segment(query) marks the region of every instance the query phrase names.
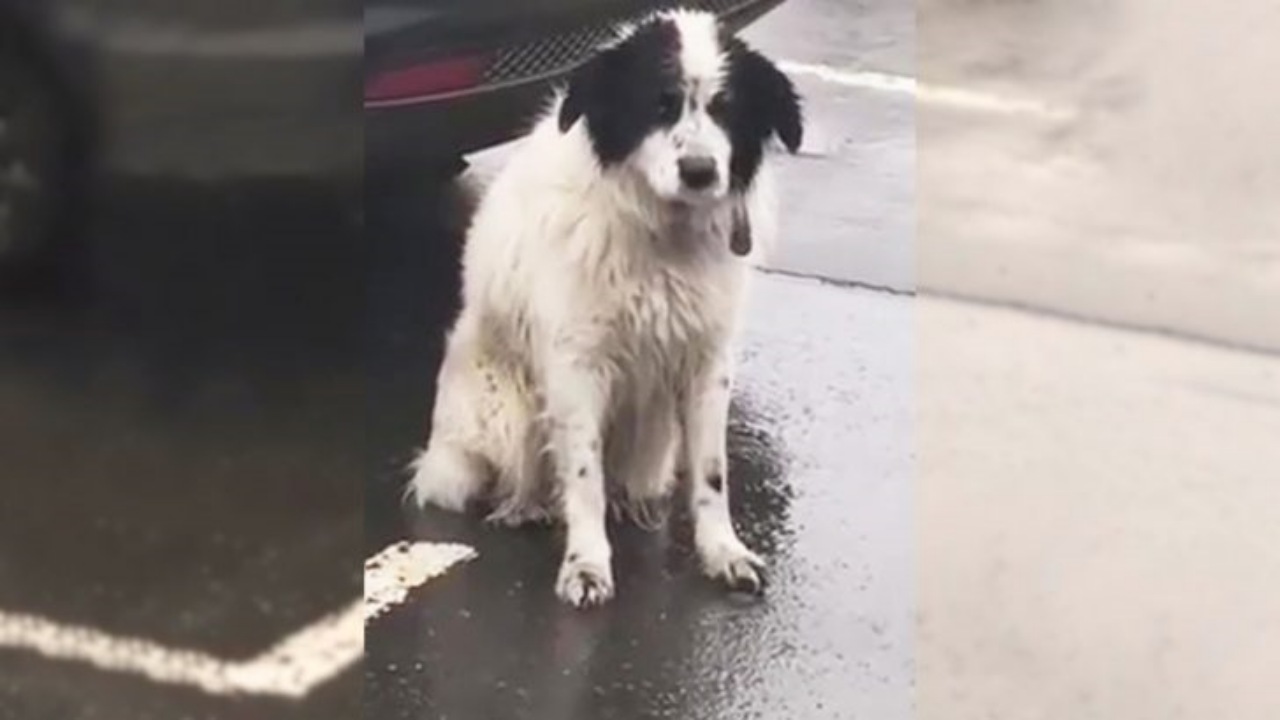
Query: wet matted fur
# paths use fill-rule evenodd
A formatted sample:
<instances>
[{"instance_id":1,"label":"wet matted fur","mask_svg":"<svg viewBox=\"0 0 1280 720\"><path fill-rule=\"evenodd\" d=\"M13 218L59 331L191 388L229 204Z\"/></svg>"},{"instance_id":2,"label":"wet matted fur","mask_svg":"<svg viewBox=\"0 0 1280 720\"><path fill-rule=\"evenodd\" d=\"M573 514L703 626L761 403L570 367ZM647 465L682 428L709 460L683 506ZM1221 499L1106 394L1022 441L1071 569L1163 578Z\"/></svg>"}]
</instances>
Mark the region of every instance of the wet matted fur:
<instances>
[{"instance_id":1,"label":"wet matted fur","mask_svg":"<svg viewBox=\"0 0 1280 720\"><path fill-rule=\"evenodd\" d=\"M463 259L463 308L449 334L428 447L417 460L409 490L418 501L458 511L474 500L492 504L493 519L513 524L544 519L565 523L566 547L555 590L562 599L578 607L606 602L614 591L606 518L611 501L645 523L683 475L700 559L707 574L737 588L760 590L762 560L741 542L730 520L725 436L733 372L733 347L753 261L766 251L776 235L775 202L766 149L775 136L792 153L801 143L801 113L793 85L770 61L721 29L712 14L669 10L624 31L578 71L521 143L484 196L468 234Z\"/></svg>"}]
</instances>

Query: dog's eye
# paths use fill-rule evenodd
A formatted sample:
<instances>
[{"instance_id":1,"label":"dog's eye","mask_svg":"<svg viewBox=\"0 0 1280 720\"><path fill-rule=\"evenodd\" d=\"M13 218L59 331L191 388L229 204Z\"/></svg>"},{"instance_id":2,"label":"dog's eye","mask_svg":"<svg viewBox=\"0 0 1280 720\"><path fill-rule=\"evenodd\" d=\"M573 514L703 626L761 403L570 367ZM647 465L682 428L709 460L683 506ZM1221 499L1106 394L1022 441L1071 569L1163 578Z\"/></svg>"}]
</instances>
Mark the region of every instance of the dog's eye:
<instances>
[{"instance_id":1,"label":"dog's eye","mask_svg":"<svg viewBox=\"0 0 1280 720\"><path fill-rule=\"evenodd\" d=\"M659 95L657 107L661 118L669 121L678 118L681 109L682 97L680 93L673 91L665 91Z\"/></svg>"},{"instance_id":2,"label":"dog's eye","mask_svg":"<svg viewBox=\"0 0 1280 720\"><path fill-rule=\"evenodd\" d=\"M715 93L708 104L707 109L708 113L715 117L722 117L727 113L729 106L730 98L727 92L722 91Z\"/></svg>"}]
</instances>

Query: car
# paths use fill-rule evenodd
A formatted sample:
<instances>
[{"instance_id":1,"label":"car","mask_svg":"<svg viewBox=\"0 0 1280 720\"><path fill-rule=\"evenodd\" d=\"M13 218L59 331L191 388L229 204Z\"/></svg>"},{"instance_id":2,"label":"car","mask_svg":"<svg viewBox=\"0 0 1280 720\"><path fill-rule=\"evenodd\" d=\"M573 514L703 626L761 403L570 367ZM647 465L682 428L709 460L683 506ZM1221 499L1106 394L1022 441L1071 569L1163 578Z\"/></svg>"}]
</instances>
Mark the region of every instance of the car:
<instances>
[{"instance_id":1,"label":"car","mask_svg":"<svg viewBox=\"0 0 1280 720\"><path fill-rule=\"evenodd\" d=\"M368 0L365 12L365 73L364 92L366 159L367 168L432 167L448 172L459 170L461 155L506 141L521 133L545 103L551 87L584 61L619 25L674 4L668 0L534 0L523 2L508 0ZM715 12L731 30L738 31L780 4L783 0L690 0L677 4Z\"/></svg>"},{"instance_id":2,"label":"car","mask_svg":"<svg viewBox=\"0 0 1280 720\"><path fill-rule=\"evenodd\" d=\"M364 176L360 97L363 40L361 6L350 0L0 0L0 274L48 256L55 240L73 232L98 179L131 177L213 183L242 178L317 178L358 188Z\"/></svg>"}]
</instances>

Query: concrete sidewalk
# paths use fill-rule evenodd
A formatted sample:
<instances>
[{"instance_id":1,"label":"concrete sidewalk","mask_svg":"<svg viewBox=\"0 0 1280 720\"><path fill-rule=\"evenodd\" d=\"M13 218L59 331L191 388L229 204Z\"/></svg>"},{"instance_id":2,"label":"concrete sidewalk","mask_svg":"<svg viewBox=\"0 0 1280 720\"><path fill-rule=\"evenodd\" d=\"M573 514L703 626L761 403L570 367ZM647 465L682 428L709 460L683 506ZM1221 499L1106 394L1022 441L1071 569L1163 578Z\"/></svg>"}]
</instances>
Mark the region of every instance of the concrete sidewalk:
<instances>
[{"instance_id":1,"label":"concrete sidewalk","mask_svg":"<svg viewBox=\"0 0 1280 720\"><path fill-rule=\"evenodd\" d=\"M1280 483L1280 359L964 303L922 299L917 301L917 501L920 623L917 653L920 718L1015 718L1039 720L1213 718L1272 720L1280 714L1280 688L1274 681L1280 637L1280 521Z\"/></svg>"}]
</instances>

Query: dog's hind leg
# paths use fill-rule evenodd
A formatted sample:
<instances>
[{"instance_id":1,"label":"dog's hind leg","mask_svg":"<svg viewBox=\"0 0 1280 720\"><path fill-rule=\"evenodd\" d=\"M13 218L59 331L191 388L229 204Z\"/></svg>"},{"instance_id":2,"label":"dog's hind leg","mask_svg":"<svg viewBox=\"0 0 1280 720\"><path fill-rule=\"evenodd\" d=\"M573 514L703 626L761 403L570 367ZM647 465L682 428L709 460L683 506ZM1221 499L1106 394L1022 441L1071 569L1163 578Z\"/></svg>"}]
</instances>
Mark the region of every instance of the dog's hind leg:
<instances>
[{"instance_id":1,"label":"dog's hind leg","mask_svg":"<svg viewBox=\"0 0 1280 720\"><path fill-rule=\"evenodd\" d=\"M412 498L419 507L429 504L454 512L462 512L468 503L483 491L490 474L487 464L482 458L445 441L434 441L412 464L413 476L406 488L406 496Z\"/></svg>"},{"instance_id":2,"label":"dog's hind leg","mask_svg":"<svg viewBox=\"0 0 1280 720\"><path fill-rule=\"evenodd\" d=\"M553 494L547 480L550 471L548 459L543 455L544 443L538 427L531 421L526 421L527 428L523 435L510 449L510 456L498 473L496 480L498 504L486 519L488 522L513 527L529 524L549 523L556 517Z\"/></svg>"},{"instance_id":3,"label":"dog's hind leg","mask_svg":"<svg viewBox=\"0 0 1280 720\"><path fill-rule=\"evenodd\" d=\"M622 445L611 460L614 464L613 473L619 483L621 492L615 493L615 510L625 513L640 527L650 530L658 529L665 523L668 497L675 478L675 451L677 446L678 432L674 407L668 400L655 400L627 414L625 423L615 428L613 442Z\"/></svg>"}]
</instances>

